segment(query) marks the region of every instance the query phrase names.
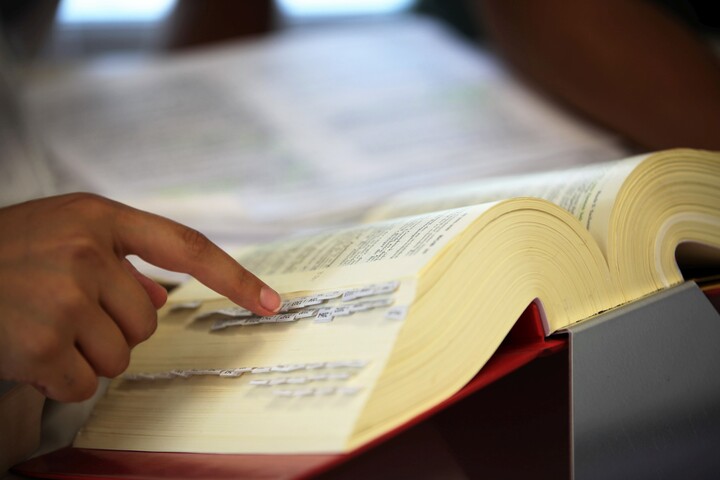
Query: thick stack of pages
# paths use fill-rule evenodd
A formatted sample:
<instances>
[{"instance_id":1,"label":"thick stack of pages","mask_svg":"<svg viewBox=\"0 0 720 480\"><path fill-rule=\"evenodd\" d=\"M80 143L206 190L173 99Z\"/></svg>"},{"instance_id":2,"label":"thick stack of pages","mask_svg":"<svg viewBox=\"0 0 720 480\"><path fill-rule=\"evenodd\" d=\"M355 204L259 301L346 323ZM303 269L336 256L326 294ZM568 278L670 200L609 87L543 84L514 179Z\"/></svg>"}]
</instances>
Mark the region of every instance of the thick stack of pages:
<instances>
[{"instance_id":1,"label":"thick stack of pages","mask_svg":"<svg viewBox=\"0 0 720 480\"><path fill-rule=\"evenodd\" d=\"M77 447L127 450L234 453L298 453L347 451L372 440L448 398L466 384L490 358L528 304L538 299L548 334L622 304L684 281L674 255L681 243L683 256L698 264L720 266L720 155L708 151L674 150L574 170L412 193L392 200L373 214L373 221L351 228L328 230L242 251L238 260L284 294L285 310L274 317L256 318L194 282L177 289L162 312L157 333L135 349L127 375L115 380L74 442Z\"/></svg>"}]
</instances>

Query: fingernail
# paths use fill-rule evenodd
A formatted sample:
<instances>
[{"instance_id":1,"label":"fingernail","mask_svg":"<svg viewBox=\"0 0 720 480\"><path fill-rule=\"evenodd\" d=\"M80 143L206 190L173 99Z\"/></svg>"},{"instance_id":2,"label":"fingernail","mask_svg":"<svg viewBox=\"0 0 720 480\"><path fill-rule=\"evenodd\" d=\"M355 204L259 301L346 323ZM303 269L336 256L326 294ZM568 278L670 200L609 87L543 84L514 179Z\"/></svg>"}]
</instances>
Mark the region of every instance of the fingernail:
<instances>
[{"instance_id":1,"label":"fingernail","mask_svg":"<svg viewBox=\"0 0 720 480\"><path fill-rule=\"evenodd\" d=\"M264 308L273 312L277 312L281 306L281 299L278 293L274 291L274 290L267 286L262 286L260 293L260 303Z\"/></svg>"}]
</instances>

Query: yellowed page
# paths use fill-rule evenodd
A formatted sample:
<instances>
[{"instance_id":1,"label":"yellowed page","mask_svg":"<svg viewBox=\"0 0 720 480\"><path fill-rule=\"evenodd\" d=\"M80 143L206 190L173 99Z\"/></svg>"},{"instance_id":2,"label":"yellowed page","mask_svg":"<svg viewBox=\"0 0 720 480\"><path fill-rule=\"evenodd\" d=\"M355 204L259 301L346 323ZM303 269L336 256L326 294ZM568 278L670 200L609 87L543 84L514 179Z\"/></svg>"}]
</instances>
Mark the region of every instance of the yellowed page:
<instances>
[{"instance_id":1,"label":"yellowed page","mask_svg":"<svg viewBox=\"0 0 720 480\"><path fill-rule=\"evenodd\" d=\"M439 260L424 273L418 286L418 296L406 326L401 332L386 369L358 424L355 440L359 443L426 410L458 390L485 364L531 301L538 300L545 317L545 330L548 334L623 302L599 249L587 230L559 207L537 199L519 198L502 202L472 225L459 242L452 246L453 251L443 252L447 263Z\"/></svg>"},{"instance_id":2,"label":"yellowed page","mask_svg":"<svg viewBox=\"0 0 720 480\"><path fill-rule=\"evenodd\" d=\"M692 250L692 263L706 267L719 264L720 236L718 228L720 163L716 152L686 149L674 149L577 169L520 177L489 179L485 182L451 186L430 190L419 190L399 196L373 212L370 218L387 217L449 207L517 195L544 198L567 210L579 220L595 239L604 255L611 273L618 281L627 302L683 281L683 273L678 265L677 248L682 245L680 261Z\"/></svg>"},{"instance_id":3,"label":"yellowed page","mask_svg":"<svg viewBox=\"0 0 720 480\"><path fill-rule=\"evenodd\" d=\"M336 318L327 324L303 320L287 324L273 324L231 328L218 332L210 331L210 322L193 319L189 312L170 313L163 316L157 332L150 340L135 349L127 377L113 382L106 396L97 405L89 422L78 434L74 445L82 447L131 450L233 453L270 453L343 450L354 423L382 369L402 322L385 318L386 308ZM236 378L207 375L140 380L128 379L133 375L196 369L226 369L276 367L287 365L316 365L312 368L293 371L247 372ZM410 304L414 294L413 280L403 281L394 296L394 306ZM325 368L316 366L328 362L360 362L362 368ZM263 385L256 382L283 381L275 385ZM342 389L359 389L354 393L343 393ZM214 307L226 305L225 301L218 301Z\"/></svg>"},{"instance_id":4,"label":"yellowed page","mask_svg":"<svg viewBox=\"0 0 720 480\"><path fill-rule=\"evenodd\" d=\"M391 305L335 318L329 322L302 320L290 323L242 326L212 331L212 321L193 318L231 304L227 299L196 296L204 291L190 287L179 292L183 299L203 298L204 304L197 310L174 311L167 306L154 337L134 350L128 377L114 381L106 397L100 401L92 417L76 438L76 447L133 450L230 453L294 453L345 450L356 421L388 359L403 322L402 312L408 309L415 297L416 275L447 244L488 208L482 205L450 212L441 212L335 232L322 233L248 251L241 259L288 297L397 280L400 287L390 295ZM236 378L224 378L217 375L195 375L188 378L174 374L172 370L242 369L257 368ZM346 361L363 364L358 368L307 368L312 365ZM305 365L295 372L263 371L262 367ZM348 374L348 378L314 379L319 374ZM288 381L277 385L257 385L262 381ZM344 299L328 301L343 306ZM169 304L178 306L176 297ZM291 378L300 383L288 383Z\"/></svg>"},{"instance_id":5,"label":"yellowed page","mask_svg":"<svg viewBox=\"0 0 720 480\"><path fill-rule=\"evenodd\" d=\"M609 232L608 262L611 271L619 280L623 290L629 298L635 298L682 282L684 275L679 266L702 265L705 270L711 271L720 267L720 188L720 153L700 150L675 149L656 153L649 156L629 174L615 202ZM692 252L689 264L685 263L688 252Z\"/></svg>"},{"instance_id":6,"label":"yellowed page","mask_svg":"<svg viewBox=\"0 0 720 480\"><path fill-rule=\"evenodd\" d=\"M493 178L478 182L452 185L431 189L420 189L401 194L389 200L370 213L368 221L439 210L515 197L534 197L546 199L570 212L588 229L606 257L608 253L608 232L610 216L617 195L625 180L635 167L648 156L642 155L614 162L591 165L572 169L519 176Z\"/></svg>"},{"instance_id":7,"label":"yellowed page","mask_svg":"<svg viewBox=\"0 0 720 480\"><path fill-rule=\"evenodd\" d=\"M444 212L431 212L408 218L397 218L340 230L329 230L245 249L236 256L243 265L279 291L316 290L378 282L414 276L444 245L465 228L493 204L486 204ZM180 287L170 298L174 302L219 298L217 294L194 280Z\"/></svg>"}]
</instances>

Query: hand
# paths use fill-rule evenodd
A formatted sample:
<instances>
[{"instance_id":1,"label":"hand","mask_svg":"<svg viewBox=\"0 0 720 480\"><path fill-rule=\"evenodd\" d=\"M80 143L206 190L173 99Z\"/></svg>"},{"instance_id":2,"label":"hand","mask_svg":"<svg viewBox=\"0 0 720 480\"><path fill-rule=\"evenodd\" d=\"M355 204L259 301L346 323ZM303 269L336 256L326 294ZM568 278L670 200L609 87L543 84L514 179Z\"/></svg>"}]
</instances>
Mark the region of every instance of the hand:
<instances>
[{"instance_id":1,"label":"hand","mask_svg":"<svg viewBox=\"0 0 720 480\"><path fill-rule=\"evenodd\" d=\"M258 314L272 314L280 308L280 298L276 293L200 233L167 219L91 194L72 194L37 200L0 209L0 378L34 385L48 397L61 401L79 401L90 397L96 390L98 376L114 377L125 370L129 361L131 348L150 337L157 325L157 309L165 303L167 296L163 288L135 270L125 257L132 253L159 267L191 274L209 287Z\"/></svg>"}]
</instances>

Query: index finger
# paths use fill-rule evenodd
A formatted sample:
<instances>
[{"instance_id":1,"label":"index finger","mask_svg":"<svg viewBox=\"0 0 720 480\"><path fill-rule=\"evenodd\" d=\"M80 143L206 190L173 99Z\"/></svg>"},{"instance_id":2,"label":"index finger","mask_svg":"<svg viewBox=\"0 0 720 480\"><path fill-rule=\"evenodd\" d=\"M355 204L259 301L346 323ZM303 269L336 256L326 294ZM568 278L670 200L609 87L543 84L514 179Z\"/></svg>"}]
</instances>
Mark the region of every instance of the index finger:
<instances>
[{"instance_id":1,"label":"index finger","mask_svg":"<svg viewBox=\"0 0 720 480\"><path fill-rule=\"evenodd\" d=\"M207 286L238 304L260 315L269 315L277 312L281 305L280 297L275 291L242 266L229 255L198 231L163 217L122 205L116 220L113 235L116 245L123 254L136 254L148 262L165 269L188 273Z\"/></svg>"}]
</instances>

